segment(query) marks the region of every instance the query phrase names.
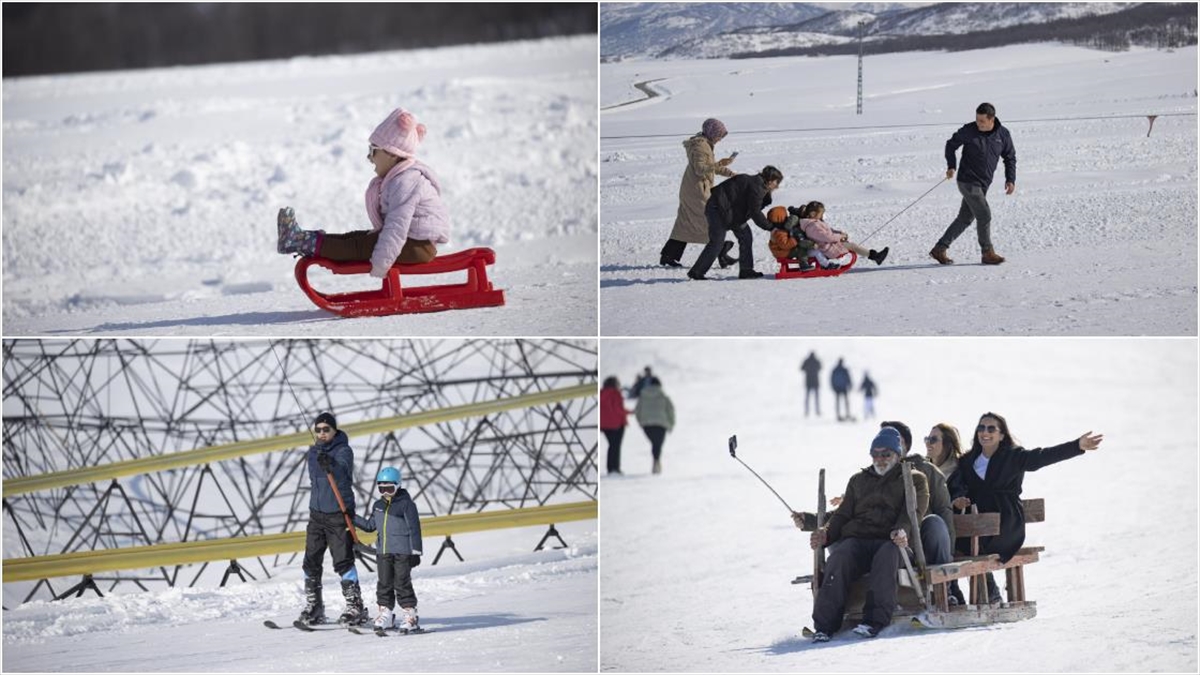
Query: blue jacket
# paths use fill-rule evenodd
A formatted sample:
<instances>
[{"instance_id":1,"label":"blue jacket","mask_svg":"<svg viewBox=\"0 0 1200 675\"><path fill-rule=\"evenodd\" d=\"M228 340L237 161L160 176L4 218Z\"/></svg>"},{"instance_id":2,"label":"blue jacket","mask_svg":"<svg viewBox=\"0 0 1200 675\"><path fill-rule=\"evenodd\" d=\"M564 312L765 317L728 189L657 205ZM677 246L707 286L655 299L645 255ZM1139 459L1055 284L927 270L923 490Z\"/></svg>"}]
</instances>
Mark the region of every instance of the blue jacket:
<instances>
[{"instance_id":1,"label":"blue jacket","mask_svg":"<svg viewBox=\"0 0 1200 675\"><path fill-rule=\"evenodd\" d=\"M1016 156L1014 146L1007 128L1002 126L999 118L995 118L994 128L989 132L981 132L973 121L965 125L952 135L945 145L945 155L948 169L954 169L956 165L955 153L959 146L963 148L962 159L958 167L956 178L958 182L981 187L986 190L990 187L1000 158L1004 159L1006 183L1016 183Z\"/></svg>"},{"instance_id":2,"label":"blue jacket","mask_svg":"<svg viewBox=\"0 0 1200 675\"><path fill-rule=\"evenodd\" d=\"M317 453L329 453L332 457L334 464L332 472L339 491L348 513L355 512L355 500L353 488L353 452L349 445L347 435L339 430L328 444L316 443L309 448L307 455L308 469L311 481L309 510L325 513L340 513L340 509L325 472L317 461Z\"/></svg>"},{"instance_id":3,"label":"blue jacket","mask_svg":"<svg viewBox=\"0 0 1200 675\"><path fill-rule=\"evenodd\" d=\"M380 554L423 555L421 527L417 509L409 494L401 488L392 499L378 499L373 506L370 519L355 514L354 523L359 529L370 532L379 530L380 534L375 547Z\"/></svg>"}]
</instances>

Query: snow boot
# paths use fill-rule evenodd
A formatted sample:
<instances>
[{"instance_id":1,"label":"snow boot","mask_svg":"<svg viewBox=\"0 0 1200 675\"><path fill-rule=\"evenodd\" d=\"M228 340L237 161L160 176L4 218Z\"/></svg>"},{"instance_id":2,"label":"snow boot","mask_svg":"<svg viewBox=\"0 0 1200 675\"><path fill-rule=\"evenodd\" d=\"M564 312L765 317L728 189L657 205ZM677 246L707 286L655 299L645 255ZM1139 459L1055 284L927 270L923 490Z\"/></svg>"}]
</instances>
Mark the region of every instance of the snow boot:
<instances>
[{"instance_id":1,"label":"snow boot","mask_svg":"<svg viewBox=\"0 0 1200 675\"><path fill-rule=\"evenodd\" d=\"M966 600L958 584L958 579L951 581L949 588L949 596L948 601L951 606L966 606Z\"/></svg>"},{"instance_id":2,"label":"snow boot","mask_svg":"<svg viewBox=\"0 0 1200 675\"><path fill-rule=\"evenodd\" d=\"M989 248L982 251L981 260L982 264L989 265L997 265L1005 262L1005 258L997 254L993 249Z\"/></svg>"},{"instance_id":3,"label":"snow boot","mask_svg":"<svg viewBox=\"0 0 1200 675\"><path fill-rule=\"evenodd\" d=\"M402 614L397 617L396 624L401 633L407 634L412 631L421 631L419 624L418 615L415 607L406 607L401 609Z\"/></svg>"},{"instance_id":4,"label":"snow boot","mask_svg":"<svg viewBox=\"0 0 1200 675\"><path fill-rule=\"evenodd\" d=\"M361 590L358 582L343 579L340 584L346 603L345 609L338 619L338 624L349 625L359 625L365 623L368 617L362 601Z\"/></svg>"},{"instance_id":5,"label":"snow boot","mask_svg":"<svg viewBox=\"0 0 1200 675\"><path fill-rule=\"evenodd\" d=\"M373 623L374 630L386 630L393 627L395 616L393 610L380 604L378 607L378 613Z\"/></svg>"},{"instance_id":6,"label":"snow boot","mask_svg":"<svg viewBox=\"0 0 1200 675\"><path fill-rule=\"evenodd\" d=\"M701 280L708 280L709 278L702 274L693 274L693 272L689 270L687 273L688 278L694 280L700 281Z\"/></svg>"},{"instance_id":7,"label":"snow boot","mask_svg":"<svg viewBox=\"0 0 1200 675\"><path fill-rule=\"evenodd\" d=\"M295 220L294 211L290 206L280 209L277 218L277 227L278 233L277 250L280 254L295 253L308 257L315 255L319 232L301 230Z\"/></svg>"},{"instance_id":8,"label":"snow boot","mask_svg":"<svg viewBox=\"0 0 1200 675\"><path fill-rule=\"evenodd\" d=\"M886 247L879 251L873 249L869 250L868 259L879 265L886 259L889 251L889 247Z\"/></svg>"},{"instance_id":9,"label":"snow boot","mask_svg":"<svg viewBox=\"0 0 1200 675\"><path fill-rule=\"evenodd\" d=\"M860 624L853 629L853 632L863 637L869 638L873 638L877 636L879 632L879 629L868 624Z\"/></svg>"},{"instance_id":10,"label":"snow boot","mask_svg":"<svg viewBox=\"0 0 1200 675\"><path fill-rule=\"evenodd\" d=\"M753 270L743 270L739 272L739 279L757 279L763 277L764 273Z\"/></svg>"},{"instance_id":11,"label":"snow boot","mask_svg":"<svg viewBox=\"0 0 1200 675\"><path fill-rule=\"evenodd\" d=\"M826 642L830 641L831 637L826 633L822 631L816 631L812 633L811 640L814 643L822 642Z\"/></svg>"},{"instance_id":12,"label":"snow boot","mask_svg":"<svg viewBox=\"0 0 1200 675\"><path fill-rule=\"evenodd\" d=\"M682 264L677 260L672 259L665 256L660 256L660 261L659 265L665 267L676 267L674 268L682 267Z\"/></svg>"},{"instance_id":13,"label":"snow boot","mask_svg":"<svg viewBox=\"0 0 1200 675\"><path fill-rule=\"evenodd\" d=\"M1002 603L1002 595L993 577L992 573L988 572L986 576L986 581L988 597L988 603L993 605Z\"/></svg>"},{"instance_id":14,"label":"snow boot","mask_svg":"<svg viewBox=\"0 0 1200 675\"><path fill-rule=\"evenodd\" d=\"M327 623L322 599L322 587L319 579L306 578L304 582L305 588L306 605L297 620L302 623L311 625Z\"/></svg>"},{"instance_id":15,"label":"snow boot","mask_svg":"<svg viewBox=\"0 0 1200 675\"><path fill-rule=\"evenodd\" d=\"M929 255L939 263L943 265L953 264L954 260L948 257L948 247L938 244L930 251Z\"/></svg>"},{"instance_id":16,"label":"snow boot","mask_svg":"<svg viewBox=\"0 0 1200 675\"><path fill-rule=\"evenodd\" d=\"M725 241L718 256L718 263L721 269L725 269L737 263L737 259L732 257L728 253L735 244L731 241Z\"/></svg>"}]
</instances>

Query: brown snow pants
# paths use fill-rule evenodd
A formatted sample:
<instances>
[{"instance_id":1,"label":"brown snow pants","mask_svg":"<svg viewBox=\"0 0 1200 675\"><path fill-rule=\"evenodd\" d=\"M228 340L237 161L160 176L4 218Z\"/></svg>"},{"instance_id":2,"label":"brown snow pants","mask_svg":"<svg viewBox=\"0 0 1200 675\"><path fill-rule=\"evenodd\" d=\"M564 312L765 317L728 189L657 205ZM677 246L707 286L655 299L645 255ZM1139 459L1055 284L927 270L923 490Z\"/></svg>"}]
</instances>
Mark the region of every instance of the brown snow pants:
<instances>
[{"instance_id":1,"label":"brown snow pants","mask_svg":"<svg viewBox=\"0 0 1200 675\"><path fill-rule=\"evenodd\" d=\"M340 262L359 261L369 261L380 233L372 231L354 231L335 234L323 233L317 253L321 257ZM396 261L400 263L423 263L432 260L438 252L432 241L408 239Z\"/></svg>"}]
</instances>

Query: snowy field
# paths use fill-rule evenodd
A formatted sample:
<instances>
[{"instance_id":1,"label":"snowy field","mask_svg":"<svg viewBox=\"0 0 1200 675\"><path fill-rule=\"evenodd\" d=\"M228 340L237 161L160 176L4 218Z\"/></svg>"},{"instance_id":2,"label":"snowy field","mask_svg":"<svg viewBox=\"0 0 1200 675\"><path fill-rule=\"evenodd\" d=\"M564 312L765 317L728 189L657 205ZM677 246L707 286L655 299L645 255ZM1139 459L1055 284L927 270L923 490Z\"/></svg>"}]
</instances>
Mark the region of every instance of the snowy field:
<instances>
[{"instance_id":1,"label":"snowy field","mask_svg":"<svg viewBox=\"0 0 1200 675\"><path fill-rule=\"evenodd\" d=\"M911 53L868 56L864 66L864 115L855 115L856 57L627 62L601 65L601 333L609 335L1197 335L1197 190L1196 47L1171 52L1137 49L1119 54L1045 43L957 53ZM681 144L708 117L722 118L731 133L715 149L719 159L738 149L733 170L752 174L772 163L786 175L774 203L825 202L828 222L872 248L891 247L883 267L864 261L839 278L739 281L735 270L712 269L710 282L692 284L681 270L658 268L659 251L673 227L685 157ZM993 242L1009 262L997 267L982 267L973 226L950 249L955 266L940 267L926 255L958 211L960 196L949 180L872 237L867 237L945 177L944 143L984 101L992 102L1012 134L1018 157L1017 193L1004 196L1002 167L990 194ZM756 269L770 275L777 270L762 231L754 226ZM689 244L682 261L690 267L702 247ZM648 99L635 85L645 83L657 96ZM1147 138L1147 115L1160 114Z\"/></svg>"},{"instance_id":2,"label":"snowy field","mask_svg":"<svg viewBox=\"0 0 1200 675\"><path fill-rule=\"evenodd\" d=\"M605 342L601 374L629 378L651 364L677 408L677 427L664 444L662 476L651 475L648 445L640 429L630 428L623 453L624 476L602 482L601 667L604 671L759 672L955 672L955 661L971 672L1197 672L1197 352L1193 339L967 339L926 341L861 339L751 340L622 340ZM917 442L940 420L969 434L985 410L1003 414L1018 441L1031 448L1065 442L1091 430L1106 435L1099 450L1026 475L1024 496L1046 499L1046 523L1029 524L1027 544L1047 547L1040 561L1025 568L1028 597L1038 603L1038 616L1024 622L955 631L921 630L895 624L871 642L844 631L822 646L799 637L802 626L811 626L811 590L789 581L813 568L807 533L795 529L784 506L726 451L727 436L738 434L738 456L772 485L794 509L814 511L819 468L827 468L827 494L840 495L853 472L866 466L878 419L835 423L828 373L841 355L858 385L865 368L879 386L878 417L909 423ZM803 379L797 368L811 348L822 361L822 418L803 417ZM852 410L862 418L861 394L853 395Z\"/></svg>"},{"instance_id":3,"label":"snowy field","mask_svg":"<svg viewBox=\"0 0 1200 675\"><path fill-rule=\"evenodd\" d=\"M3 82L3 326L5 335L433 335L594 335L596 330L597 35L500 44L237 64L11 79ZM425 161L439 173L453 224L452 239L442 253L483 245L497 250L491 281L507 293L505 307L355 320L336 319L310 303L293 280L293 258L276 254L276 212L291 204L302 227L339 232L369 228L363 194L374 172L366 157L369 133L397 105L413 110L430 130L422 149ZM326 291L379 288L371 277L335 278L321 270L312 272L313 286ZM418 283L459 282L462 274L421 278Z\"/></svg>"},{"instance_id":4,"label":"snowy field","mask_svg":"<svg viewBox=\"0 0 1200 675\"><path fill-rule=\"evenodd\" d=\"M570 548L531 553L545 528L529 528L455 536L455 541L467 562L458 562L449 551L436 567L430 565L436 546L413 573L423 627L434 632L416 636L357 636L341 629L309 634L292 629L270 630L261 625L266 619L290 625L304 604L300 558L271 580L215 586L126 593L53 602L38 601L14 608L6 596L3 629L3 672L595 672L597 668L597 542L595 520L558 525ZM343 604L327 555L324 591L327 614L340 612ZM365 600L374 617L375 575L359 567Z\"/></svg>"}]
</instances>

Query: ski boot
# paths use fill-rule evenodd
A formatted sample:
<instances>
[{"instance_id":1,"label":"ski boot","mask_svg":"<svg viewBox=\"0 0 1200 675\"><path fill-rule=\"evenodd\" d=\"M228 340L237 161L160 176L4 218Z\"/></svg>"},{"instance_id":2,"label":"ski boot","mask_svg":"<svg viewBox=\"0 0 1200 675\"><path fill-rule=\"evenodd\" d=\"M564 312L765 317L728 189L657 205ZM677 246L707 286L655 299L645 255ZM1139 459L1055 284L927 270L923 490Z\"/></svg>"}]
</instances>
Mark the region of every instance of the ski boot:
<instances>
[{"instance_id":1,"label":"ski boot","mask_svg":"<svg viewBox=\"0 0 1200 675\"><path fill-rule=\"evenodd\" d=\"M305 587L306 606L298 618L299 622L309 625L324 624L326 620L322 598L322 587L319 579L311 578L305 578Z\"/></svg>"},{"instance_id":2,"label":"ski boot","mask_svg":"<svg viewBox=\"0 0 1200 675\"><path fill-rule=\"evenodd\" d=\"M380 604L378 607L378 613L373 623L374 630L379 631L386 630L393 627L395 622L395 615L392 609Z\"/></svg>"},{"instance_id":3,"label":"ski boot","mask_svg":"<svg viewBox=\"0 0 1200 675\"><path fill-rule=\"evenodd\" d=\"M406 634L413 632L421 632L422 630L419 625L417 612L415 607L401 608L402 615L397 617L396 623L401 633Z\"/></svg>"},{"instance_id":4,"label":"ski boot","mask_svg":"<svg viewBox=\"0 0 1200 675\"><path fill-rule=\"evenodd\" d=\"M346 601L345 609L338 619L339 625L354 626L366 623L368 616L362 602L361 591L358 581L342 580L341 584L343 595Z\"/></svg>"}]
</instances>

